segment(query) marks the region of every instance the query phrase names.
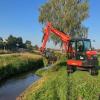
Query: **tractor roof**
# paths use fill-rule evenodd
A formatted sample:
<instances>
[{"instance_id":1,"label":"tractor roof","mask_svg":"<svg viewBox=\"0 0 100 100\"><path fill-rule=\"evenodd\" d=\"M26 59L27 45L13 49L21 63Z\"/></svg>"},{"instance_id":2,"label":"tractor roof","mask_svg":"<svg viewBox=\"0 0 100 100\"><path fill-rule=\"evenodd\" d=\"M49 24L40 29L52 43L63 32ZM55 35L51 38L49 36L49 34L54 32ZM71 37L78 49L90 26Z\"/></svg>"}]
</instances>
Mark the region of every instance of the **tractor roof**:
<instances>
[{"instance_id":1,"label":"tractor roof","mask_svg":"<svg viewBox=\"0 0 100 100\"><path fill-rule=\"evenodd\" d=\"M71 41L90 41L90 39L82 38L72 38Z\"/></svg>"}]
</instances>

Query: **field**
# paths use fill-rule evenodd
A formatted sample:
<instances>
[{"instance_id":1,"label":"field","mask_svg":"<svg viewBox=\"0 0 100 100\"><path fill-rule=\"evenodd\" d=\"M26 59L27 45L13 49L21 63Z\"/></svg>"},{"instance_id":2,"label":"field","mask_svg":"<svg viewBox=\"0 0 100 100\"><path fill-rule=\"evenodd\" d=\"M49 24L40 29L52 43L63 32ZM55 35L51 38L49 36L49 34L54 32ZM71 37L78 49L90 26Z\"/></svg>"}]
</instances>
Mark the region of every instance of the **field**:
<instances>
[{"instance_id":1,"label":"field","mask_svg":"<svg viewBox=\"0 0 100 100\"><path fill-rule=\"evenodd\" d=\"M39 55L27 53L23 53L19 54L18 53L16 54L8 54L0 55L0 80L10 77L13 75L14 75L24 72L31 70L35 70L40 68L44 66L42 57Z\"/></svg>"},{"instance_id":2,"label":"field","mask_svg":"<svg viewBox=\"0 0 100 100\"><path fill-rule=\"evenodd\" d=\"M67 75L66 70L66 66L64 62L57 62L52 68L47 71L43 70L38 70L37 73L38 75L42 75L42 78L39 80L34 84L33 84L22 93L17 99L18 100L100 100L100 71L98 76L91 76L88 72L84 71L77 71L69 76Z\"/></svg>"}]
</instances>

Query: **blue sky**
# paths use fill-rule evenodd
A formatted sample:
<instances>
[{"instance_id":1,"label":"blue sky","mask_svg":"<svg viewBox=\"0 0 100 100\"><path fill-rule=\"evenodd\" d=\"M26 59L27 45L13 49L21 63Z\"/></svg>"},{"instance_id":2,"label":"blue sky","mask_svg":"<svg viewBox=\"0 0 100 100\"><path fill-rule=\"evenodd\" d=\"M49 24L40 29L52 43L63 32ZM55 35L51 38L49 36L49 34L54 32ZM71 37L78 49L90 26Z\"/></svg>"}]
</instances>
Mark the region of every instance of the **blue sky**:
<instances>
[{"instance_id":1,"label":"blue sky","mask_svg":"<svg viewBox=\"0 0 100 100\"><path fill-rule=\"evenodd\" d=\"M41 44L42 32L42 26L38 21L39 11L39 7L47 1L48 0L0 0L0 37L6 38L11 34L15 36L19 36L23 37L24 41L27 40L31 40L33 44L33 45L38 44L40 46ZM100 29L100 4L100 0L89 0L90 2L90 12L89 10L90 15L89 18L85 21L85 25L89 28L89 38L93 39L91 40L96 40L95 44L94 42L96 48L100 48L100 39L99 35ZM53 45L49 43L48 46L54 47Z\"/></svg>"}]
</instances>

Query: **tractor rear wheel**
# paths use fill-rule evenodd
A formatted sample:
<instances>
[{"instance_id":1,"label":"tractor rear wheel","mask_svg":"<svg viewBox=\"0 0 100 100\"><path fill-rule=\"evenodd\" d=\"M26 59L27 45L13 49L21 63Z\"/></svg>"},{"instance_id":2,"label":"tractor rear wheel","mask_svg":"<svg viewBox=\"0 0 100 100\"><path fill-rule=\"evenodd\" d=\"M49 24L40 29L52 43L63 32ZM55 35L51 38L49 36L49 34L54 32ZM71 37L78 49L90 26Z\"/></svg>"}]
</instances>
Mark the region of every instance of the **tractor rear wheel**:
<instances>
[{"instance_id":1,"label":"tractor rear wheel","mask_svg":"<svg viewBox=\"0 0 100 100\"><path fill-rule=\"evenodd\" d=\"M96 68L92 68L89 70L90 74L94 76L94 75L98 75L98 69Z\"/></svg>"}]
</instances>

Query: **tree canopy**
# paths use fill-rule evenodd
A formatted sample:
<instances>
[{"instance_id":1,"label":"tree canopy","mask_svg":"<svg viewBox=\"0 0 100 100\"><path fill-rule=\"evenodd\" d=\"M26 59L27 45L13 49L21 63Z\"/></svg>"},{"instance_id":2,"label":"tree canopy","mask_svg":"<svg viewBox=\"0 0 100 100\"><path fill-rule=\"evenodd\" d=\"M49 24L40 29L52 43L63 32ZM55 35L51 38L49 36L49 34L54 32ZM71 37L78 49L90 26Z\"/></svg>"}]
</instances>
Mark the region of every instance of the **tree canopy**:
<instances>
[{"instance_id":1,"label":"tree canopy","mask_svg":"<svg viewBox=\"0 0 100 100\"><path fill-rule=\"evenodd\" d=\"M73 37L77 37L75 36L82 37L87 37L88 28L83 25L84 20L87 18L88 18L88 11L89 7L88 0L47 0L49 1L44 4L44 6L43 4L39 10L40 12L39 20L44 26L48 21L51 22L54 27L63 32L66 34L70 34L72 38ZM57 41L59 42L58 36L57 38L56 36L52 34L50 39L54 40L52 41Z\"/></svg>"},{"instance_id":2,"label":"tree canopy","mask_svg":"<svg viewBox=\"0 0 100 100\"><path fill-rule=\"evenodd\" d=\"M9 35L7 39L2 39L4 38L0 37L0 50L4 50L17 51L21 49L23 49L32 50L33 48L31 41L27 40L26 41L24 44L22 37L16 37L12 35Z\"/></svg>"}]
</instances>

